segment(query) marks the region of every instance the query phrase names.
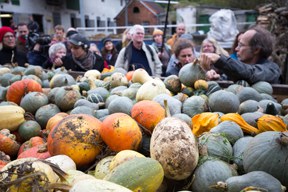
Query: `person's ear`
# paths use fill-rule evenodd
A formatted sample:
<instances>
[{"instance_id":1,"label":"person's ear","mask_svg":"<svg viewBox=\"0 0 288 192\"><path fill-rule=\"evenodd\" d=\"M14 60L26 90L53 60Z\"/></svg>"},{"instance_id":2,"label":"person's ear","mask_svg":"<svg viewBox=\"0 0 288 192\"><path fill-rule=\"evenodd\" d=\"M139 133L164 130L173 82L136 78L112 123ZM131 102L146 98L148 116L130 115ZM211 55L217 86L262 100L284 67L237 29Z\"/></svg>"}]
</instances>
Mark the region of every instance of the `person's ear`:
<instances>
[{"instance_id":1,"label":"person's ear","mask_svg":"<svg viewBox=\"0 0 288 192\"><path fill-rule=\"evenodd\" d=\"M259 55L260 51L260 48L254 48L256 49L252 50L252 53L255 55Z\"/></svg>"}]
</instances>

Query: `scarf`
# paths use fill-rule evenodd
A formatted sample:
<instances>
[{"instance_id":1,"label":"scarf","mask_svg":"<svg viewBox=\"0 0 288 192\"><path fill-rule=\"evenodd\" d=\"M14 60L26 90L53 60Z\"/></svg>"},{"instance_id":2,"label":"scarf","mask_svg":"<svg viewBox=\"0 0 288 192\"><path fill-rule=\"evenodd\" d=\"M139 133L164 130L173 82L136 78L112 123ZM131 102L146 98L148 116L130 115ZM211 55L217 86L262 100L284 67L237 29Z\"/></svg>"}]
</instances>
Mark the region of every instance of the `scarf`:
<instances>
[{"instance_id":1,"label":"scarf","mask_svg":"<svg viewBox=\"0 0 288 192\"><path fill-rule=\"evenodd\" d=\"M93 68L94 65L96 61L96 56L90 51L88 51L86 55L83 57L78 59L73 56L75 55L72 55L73 60L77 65L77 66L81 68L82 70L87 71Z\"/></svg>"}]
</instances>

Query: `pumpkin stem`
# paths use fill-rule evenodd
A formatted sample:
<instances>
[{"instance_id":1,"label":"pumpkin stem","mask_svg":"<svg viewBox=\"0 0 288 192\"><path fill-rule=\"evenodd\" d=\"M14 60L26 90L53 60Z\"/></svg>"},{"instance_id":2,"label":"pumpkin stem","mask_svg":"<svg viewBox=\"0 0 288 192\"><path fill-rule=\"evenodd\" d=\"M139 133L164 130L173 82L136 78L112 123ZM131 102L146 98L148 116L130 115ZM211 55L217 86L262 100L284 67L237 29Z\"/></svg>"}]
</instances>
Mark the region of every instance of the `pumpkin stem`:
<instances>
[{"instance_id":1,"label":"pumpkin stem","mask_svg":"<svg viewBox=\"0 0 288 192\"><path fill-rule=\"evenodd\" d=\"M171 117L171 115L168 104L167 100L165 98L164 102L165 116L167 117Z\"/></svg>"},{"instance_id":2,"label":"pumpkin stem","mask_svg":"<svg viewBox=\"0 0 288 192\"><path fill-rule=\"evenodd\" d=\"M228 189L227 183L223 182L224 181L220 181L218 182L217 183L217 184L212 186L212 188L217 189L223 189L221 190L225 189L224 190L227 189Z\"/></svg>"},{"instance_id":3,"label":"pumpkin stem","mask_svg":"<svg viewBox=\"0 0 288 192\"><path fill-rule=\"evenodd\" d=\"M24 116L25 120L34 120L35 122L35 118L33 114L29 112L25 112Z\"/></svg>"},{"instance_id":4,"label":"pumpkin stem","mask_svg":"<svg viewBox=\"0 0 288 192\"><path fill-rule=\"evenodd\" d=\"M284 146L288 146L288 135L285 133L281 133L280 138L278 140L280 144L280 145Z\"/></svg>"}]
</instances>

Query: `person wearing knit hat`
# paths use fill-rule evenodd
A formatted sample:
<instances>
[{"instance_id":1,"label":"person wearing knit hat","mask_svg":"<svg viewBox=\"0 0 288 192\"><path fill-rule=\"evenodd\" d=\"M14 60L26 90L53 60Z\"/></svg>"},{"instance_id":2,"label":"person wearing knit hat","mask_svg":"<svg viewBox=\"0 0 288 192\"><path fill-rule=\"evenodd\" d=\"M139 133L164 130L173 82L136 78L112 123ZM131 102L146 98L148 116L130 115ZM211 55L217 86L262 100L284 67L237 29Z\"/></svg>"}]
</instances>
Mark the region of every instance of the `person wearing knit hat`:
<instances>
[{"instance_id":1,"label":"person wearing knit hat","mask_svg":"<svg viewBox=\"0 0 288 192\"><path fill-rule=\"evenodd\" d=\"M110 66L114 66L118 56L118 52L112 41L113 40L109 37L107 37L102 40L103 46L101 50L101 54L105 62Z\"/></svg>"},{"instance_id":2,"label":"person wearing knit hat","mask_svg":"<svg viewBox=\"0 0 288 192\"><path fill-rule=\"evenodd\" d=\"M157 35L163 35L163 31L159 29L155 29L153 32L153 37Z\"/></svg>"},{"instance_id":3,"label":"person wearing knit hat","mask_svg":"<svg viewBox=\"0 0 288 192\"><path fill-rule=\"evenodd\" d=\"M6 26L4 26L0 28L0 42L3 42L4 35L9 32L10 33L15 37L14 32L15 31L11 28Z\"/></svg>"},{"instance_id":4,"label":"person wearing knit hat","mask_svg":"<svg viewBox=\"0 0 288 192\"><path fill-rule=\"evenodd\" d=\"M165 43L164 42L164 46L162 47L163 37L163 31L159 29L154 29L153 34L153 42L151 45L156 51L160 60L162 64L162 72L161 76L164 77L166 76L166 71L171 55L171 50L170 46ZM163 48L163 50L161 49Z\"/></svg>"},{"instance_id":5,"label":"person wearing knit hat","mask_svg":"<svg viewBox=\"0 0 288 192\"><path fill-rule=\"evenodd\" d=\"M0 43L2 43L2 48L0 52L0 65L9 64L10 64L13 66L18 66L16 65L23 66L27 63L27 58L25 53L16 50L16 40L15 36L14 31L13 29L9 27L4 26L0 28Z\"/></svg>"}]
</instances>

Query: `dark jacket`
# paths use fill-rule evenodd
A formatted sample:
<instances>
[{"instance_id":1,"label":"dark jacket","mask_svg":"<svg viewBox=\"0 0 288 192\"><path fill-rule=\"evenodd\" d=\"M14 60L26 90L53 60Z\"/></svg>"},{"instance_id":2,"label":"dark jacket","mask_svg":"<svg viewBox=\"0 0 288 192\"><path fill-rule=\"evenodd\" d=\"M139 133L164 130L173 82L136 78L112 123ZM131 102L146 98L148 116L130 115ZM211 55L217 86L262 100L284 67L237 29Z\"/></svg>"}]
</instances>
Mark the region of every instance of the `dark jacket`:
<instances>
[{"instance_id":1,"label":"dark jacket","mask_svg":"<svg viewBox=\"0 0 288 192\"><path fill-rule=\"evenodd\" d=\"M8 63L11 64L11 60L14 52L14 58L12 62L18 64L18 66L24 66L26 62L27 64L28 62L28 61L25 53L19 51L15 48L12 49L7 47L3 47L1 51L0 52L0 64L3 65Z\"/></svg>"},{"instance_id":2,"label":"dark jacket","mask_svg":"<svg viewBox=\"0 0 288 192\"><path fill-rule=\"evenodd\" d=\"M86 69L82 67L77 64L72 56L72 54L66 55L66 56L62 58L63 66L66 68L64 69L75 71L87 71L91 69L95 69L99 71L101 73L104 68L104 61L102 57L95 53L92 54L94 54L96 58L90 69Z\"/></svg>"},{"instance_id":3,"label":"dark jacket","mask_svg":"<svg viewBox=\"0 0 288 192\"><path fill-rule=\"evenodd\" d=\"M256 63L258 64L246 64L240 61L221 55L219 60L214 64L214 66L221 70L227 75L228 79L235 81L242 80L246 80L249 84L253 84L260 81L265 81L273 84L274 83L280 83L281 70L280 70L279 66L275 63L266 59L263 59Z\"/></svg>"}]
</instances>

